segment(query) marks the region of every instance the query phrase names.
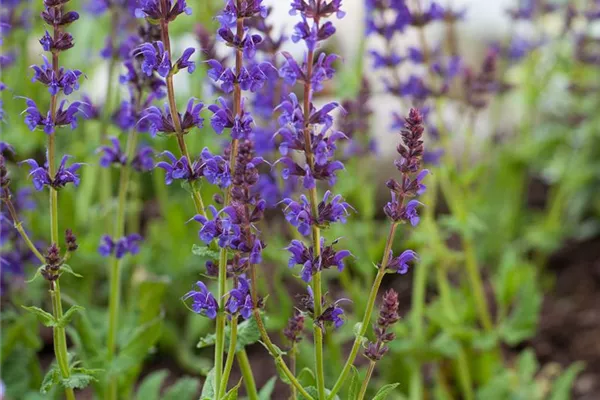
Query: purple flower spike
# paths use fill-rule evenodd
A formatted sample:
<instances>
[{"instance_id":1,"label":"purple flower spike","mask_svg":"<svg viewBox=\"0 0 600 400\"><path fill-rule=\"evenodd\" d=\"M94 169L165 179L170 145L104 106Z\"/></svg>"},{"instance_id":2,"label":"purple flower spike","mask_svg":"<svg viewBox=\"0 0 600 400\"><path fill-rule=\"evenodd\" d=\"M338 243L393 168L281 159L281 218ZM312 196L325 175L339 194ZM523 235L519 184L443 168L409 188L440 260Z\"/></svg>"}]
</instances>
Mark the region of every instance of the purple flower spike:
<instances>
[{"instance_id":1,"label":"purple flower spike","mask_svg":"<svg viewBox=\"0 0 600 400\"><path fill-rule=\"evenodd\" d=\"M161 7L161 0L140 0L139 3L140 7L135 10L135 16L138 18L146 18L151 21L165 20L169 22L174 20L183 13L187 15L191 15L192 11L190 7L188 7L185 0L175 0L175 4L173 4L173 0L165 0L166 8Z\"/></svg>"},{"instance_id":2,"label":"purple flower spike","mask_svg":"<svg viewBox=\"0 0 600 400\"><path fill-rule=\"evenodd\" d=\"M143 238L138 234L131 234L115 241L114 239L107 235L102 236L98 251L101 256L106 257L113 255L118 259L122 258L128 253L133 255L139 253L139 243Z\"/></svg>"},{"instance_id":3,"label":"purple flower spike","mask_svg":"<svg viewBox=\"0 0 600 400\"><path fill-rule=\"evenodd\" d=\"M144 73L148 76L151 76L155 70L160 76L165 77L171 72L171 65L170 56L165 49L164 44L160 41L152 43L144 43L133 50L132 55L135 56L142 56L143 60L141 68Z\"/></svg>"},{"instance_id":4,"label":"purple flower spike","mask_svg":"<svg viewBox=\"0 0 600 400\"><path fill-rule=\"evenodd\" d=\"M186 69L189 74L193 73L196 67L195 62L189 60L193 53L195 52L195 48L186 48L181 57L176 61L175 66L173 73L177 73L179 70Z\"/></svg>"},{"instance_id":5,"label":"purple flower spike","mask_svg":"<svg viewBox=\"0 0 600 400\"><path fill-rule=\"evenodd\" d=\"M184 295L181 299L184 301L190 298L193 300L192 309L195 313L203 315L213 320L216 317L218 309L218 304L214 296L210 293L208 289L204 283L199 280L196 284L201 291L197 291L193 290Z\"/></svg>"}]
</instances>

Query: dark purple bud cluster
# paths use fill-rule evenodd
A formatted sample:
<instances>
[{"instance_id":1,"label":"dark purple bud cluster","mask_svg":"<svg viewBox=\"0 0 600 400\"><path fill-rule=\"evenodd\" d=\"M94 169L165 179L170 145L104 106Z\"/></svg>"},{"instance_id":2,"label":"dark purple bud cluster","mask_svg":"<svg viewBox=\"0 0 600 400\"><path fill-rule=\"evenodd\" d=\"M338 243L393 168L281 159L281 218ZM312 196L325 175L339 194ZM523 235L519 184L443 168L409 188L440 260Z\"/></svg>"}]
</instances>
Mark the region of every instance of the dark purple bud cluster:
<instances>
[{"instance_id":1,"label":"dark purple bud cluster","mask_svg":"<svg viewBox=\"0 0 600 400\"><path fill-rule=\"evenodd\" d=\"M385 205L384 211L389 218L394 222L403 221L409 222L414 226L418 224L419 220L417 212L417 208L421 203L414 199L409 201L405 204L405 200L422 194L426 188L422 182L429 170L423 170L419 172L424 149L423 145L422 136L424 130L422 114L416 109L411 109L408 116L405 120L404 128L401 133L402 137L402 143L398 145L397 150L401 157L395 161L395 165L402 175L401 183L391 178L386 184L391 191L392 200Z\"/></svg>"},{"instance_id":2,"label":"dark purple bud cluster","mask_svg":"<svg viewBox=\"0 0 600 400\"><path fill-rule=\"evenodd\" d=\"M305 317L302 313L295 309L294 315L288 320L287 326L283 329L283 335L288 339L292 346L302 340L302 334L304 327Z\"/></svg>"},{"instance_id":3,"label":"dark purple bud cluster","mask_svg":"<svg viewBox=\"0 0 600 400\"><path fill-rule=\"evenodd\" d=\"M79 246L78 246L76 237L73 233L71 229L67 229L65 232L65 240L66 248L68 252L73 252L77 250Z\"/></svg>"},{"instance_id":4,"label":"dark purple bud cluster","mask_svg":"<svg viewBox=\"0 0 600 400\"><path fill-rule=\"evenodd\" d=\"M66 168L66 162L71 156L65 154L62 158L54 177L51 177L49 171L47 161L42 168L34 159L28 159L21 162L30 165L30 175L32 178L33 184L36 190L41 191L46 185L57 190L64 187L69 183L73 183L76 187L81 182L77 172L83 164L81 163L74 163L70 166Z\"/></svg>"},{"instance_id":5,"label":"dark purple bud cluster","mask_svg":"<svg viewBox=\"0 0 600 400\"><path fill-rule=\"evenodd\" d=\"M396 336L394 332L390 332L389 328L399 321L400 317L398 313L399 302L398 299L398 295L393 289L389 289L383 296L378 319L373 328L377 341L368 343L368 344L364 354L367 358L375 362L380 360L385 355L389 349L387 344L395 339Z\"/></svg>"},{"instance_id":6,"label":"dark purple bud cluster","mask_svg":"<svg viewBox=\"0 0 600 400\"><path fill-rule=\"evenodd\" d=\"M60 276L59 271L65 260L61 257L60 250L56 244L53 244L48 247L46 254L44 255L45 263L43 267L40 272L43 277L50 282L57 280Z\"/></svg>"},{"instance_id":7,"label":"dark purple bud cluster","mask_svg":"<svg viewBox=\"0 0 600 400\"><path fill-rule=\"evenodd\" d=\"M118 259L123 258L128 253L133 255L139 253L139 243L143 238L138 234L131 234L115 240L106 234L101 239L98 251L101 256L106 257L113 255Z\"/></svg>"}]
</instances>

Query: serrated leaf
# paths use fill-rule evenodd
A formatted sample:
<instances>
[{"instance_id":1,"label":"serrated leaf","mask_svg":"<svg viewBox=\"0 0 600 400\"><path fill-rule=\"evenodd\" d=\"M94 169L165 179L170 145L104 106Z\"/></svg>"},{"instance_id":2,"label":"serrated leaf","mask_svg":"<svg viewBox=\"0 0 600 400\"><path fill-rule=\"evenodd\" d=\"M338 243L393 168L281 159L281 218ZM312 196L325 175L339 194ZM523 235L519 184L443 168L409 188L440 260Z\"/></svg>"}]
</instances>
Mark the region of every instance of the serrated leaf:
<instances>
[{"instance_id":1,"label":"serrated leaf","mask_svg":"<svg viewBox=\"0 0 600 400\"><path fill-rule=\"evenodd\" d=\"M75 305L68 309L67 311L59 321L57 321L56 326L59 327L63 328L67 326L77 312L85 310L84 309L84 307L76 305Z\"/></svg>"},{"instance_id":2,"label":"serrated leaf","mask_svg":"<svg viewBox=\"0 0 600 400\"><path fill-rule=\"evenodd\" d=\"M349 390L349 400L357 400L359 393L360 390L359 375L358 371L354 365L352 365L351 368L352 373Z\"/></svg>"},{"instance_id":3,"label":"serrated leaf","mask_svg":"<svg viewBox=\"0 0 600 400\"><path fill-rule=\"evenodd\" d=\"M382 400L386 399L389 394L398 386L399 386L399 383L396 383L392 384L388 384L379 389L379 390L373 398L373 400Z\"/></svg>"},{"instance_id":4,"label":"serrated leaf","mask_svg":"<svg viewBox=\"0 0 600 400\"><path fill-rule=\"evenodd\" d=\"M161 399L166 400L191 400L196 398L199 386L199 382L197 379L190 377L181 378L167 390L161 398Z\"/></svg>"},{"instance_id":5,"label":"serrated leaf","mask_svg":"<svg viewBox=\"0 0 600 400\"><path fill-rule=\"evenodd\" d=\"M212 400L215 395L214 381L215 377L215 373L214 368L212 368L207 375L203 385L201 394L200 399L203 400Z\"/></svg>"},{"instance_id":6,"label":"serrated leaf","mask_svg":"<svg viewBox=\"0 0 600 400\"><path fill-rule=\"evenodd\" d=\"M274 390L277 378L278 377L274 376L270 378L260 390L258 394L259 400L271 400L271 396Z\"/></svg>"},{"instance_id":7,"label":"serrated leaf","mask_svg":"<svg viewBox=\"0 0 600 400\"><path fill-rule=\"evenodd\" d=\"M219 259L219 253L213 250L206 246L200 246L196 244L194 244L192 248L192 253L197 256L208 258L215 260Z\"/></svg>"},{"instance_id":8,"label":"serrated leaf","mask_svg":"<svg viewBox=\"0 0 600 400\"><path fill-rule=\"evenodd\" d=\"M54 364L46 374L42 382L40 389L40 393L47 394L50 389L55 385L60 383L61 380L60 373Z\"/></svg>"},{"instance_id":9,"label":"serrated leaf","mask_svg":"<svg viewBox=\"0 0 600 400\"><path fill-rule=\"evenodd\" d=\"M236 343L236 353L242 350L247 346L258 342L260 338L260 333L255 318L250 318L238 324L237 338ZM216 340L216 335L212 333L200 339L197 344L197 348L202 348L214 345ZM228 349L230 337L230 326L228 325L225 330L225 349Z\"/></svg>"},{"instance_id":10,"label":"serrated leaf","mask_svg":"<svg viewBox=\"0 0 600 400\"><path fill-rule=\"evenodd\" d=\"M49 313L38 307L32 306L21 306L26 310L34 314L37 318L44 326L48 327L52 327L56 325L56 321L53 315Z\"/></svg>"},{"instance_id":11,"label":"serrated leaf","mask_svg":"<svg viewBox=\"0 0 600 400\"><path fill-rule=\"evenodd\" d=\"M584 369L584 363L578 362L573 364L556 379L552 386L552 391L551 395L550 400L569 400L570 396L571 388L575 379L580 372Z\"/></svg>"},{"instance_id":12,"label":"serrated leaf","mask_svg":"<svg viewBox=\"0 0 600 400\"><path fill-rule=\"evenodd\" d=\"M59 270L61 273L65 273L65 272L76 277L81 278L84 276L74 272L72 268L68 265L66 264L62 264Z\"/></svg>"},{"instance_id":13,"label":"serrated leaf","mask_svg":"<svg viewBox=\"0 0 600 400\"><path fill-rule=\"evenodd\" d=\"M168 370L160 370L154 372L150 374L143 380L138 389L136 393L136 400L159 400L160 392L161 387L168 374Z\"/></svg>"},{"instance_id":14,"label":"serrated leaf","mask_svg":"<svg viewBox=\"0 0 600 400\"><path fill-rule=\"evenodd\" d=\"M97 381L96 377L92 375L83 373L74 373L70 377L66 379L62 379L61 382L62 386L66 388L77 389L82 389L88 386L92 382Z\"/></svg>"},{"instance_id":15,"label":"serrated leaf","mask_svg":"<svg viewBox=\"0 0 600 400\"><path fill-rule=\"evenodd\" d=\"M238 392L242 382L242 379L240 379L236 385L226 393L223 399L224 400L237 400L238 398Z\"/></svg>"}]
</instances>

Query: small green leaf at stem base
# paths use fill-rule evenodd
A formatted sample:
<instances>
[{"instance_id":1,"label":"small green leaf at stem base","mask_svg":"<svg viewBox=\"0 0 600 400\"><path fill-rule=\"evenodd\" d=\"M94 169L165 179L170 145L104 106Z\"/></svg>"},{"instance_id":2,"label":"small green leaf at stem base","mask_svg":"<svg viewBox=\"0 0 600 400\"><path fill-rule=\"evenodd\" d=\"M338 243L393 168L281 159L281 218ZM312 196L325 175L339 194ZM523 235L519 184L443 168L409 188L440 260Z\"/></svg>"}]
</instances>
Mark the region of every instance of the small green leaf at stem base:
<instances>
[{"instance_id":1,"label":"small green leaf at stem base","mask_svg":"<svg viewBox=\"0 0 600 400\"><path fill-rule=\"evenodd\" d=\"M358 371L355 366L351 366L352 375L351 378L349 392L349 400L356 400L358 396L360 389L359 375Z\"/></svg>"},{"instance_id":2,"label":"small green leaf at stem base","mask_svg":"<svg viewBox=\"0 0 600 400\"><path fill-rule=\"evenodd\" d=\"M277 378L278 377L274 376L270 378L260 390L258 394L259 398L259 400L270 400L275 387L276 382Z\"/></svg>"},{"instance_id":3,"label":"small green leaf at stem base","mask_svg":"<svg viewBox=\"0 0 600 400\"><path fill-rule=\"evenodd\" d=\"M398 386L399 386L399 383L395 383L393 384L388 384L379 389L379 390L373 398L373 400L385 400L390 393Z\"/></svg>"},{"instance_id":4,"label":"small green leaf at stem base","mask_svg":"<svg viewBox=\"0 0 600 400\"><path fill-rule=\"evenodd\" d=\"M21 306L26 310L34 314L43 325L47 327L52 327L56 326L57 322L54 316L50 313L49 313L38 307L32 306Z\"/></svg>"}]
</instances>

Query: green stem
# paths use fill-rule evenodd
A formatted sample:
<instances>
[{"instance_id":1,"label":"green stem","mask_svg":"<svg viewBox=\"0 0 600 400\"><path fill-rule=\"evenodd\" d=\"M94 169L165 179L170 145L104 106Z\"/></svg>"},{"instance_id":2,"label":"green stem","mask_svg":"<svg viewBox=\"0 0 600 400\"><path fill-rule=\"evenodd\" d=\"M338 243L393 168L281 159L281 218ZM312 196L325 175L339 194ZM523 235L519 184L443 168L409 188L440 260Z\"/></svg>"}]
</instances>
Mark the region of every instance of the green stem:
<instances>
[{"instance_id":1,"label":"green stem","mask_svg":"<svg viewBox=\"0 0 600 400\"><path fill-rule=\"evenodd\" d=\"M237 316L233 316L230 325L231 332L230 333L230 342L226 361L221 382L221 385L218 394L219 399L224 396L227 390L227 386L231 370L235 356L235 351L237 339L237 333L238 323Z\"/></svg>"},{"instance_id":2,"label":"green stem","mask_svg":"<svg viewBox=\"0 0 600 400\"><path fill-rule=\"evenodd\" d=\"M226 322L225 309L227 258L227 249L223 248L220 251L218 281L218 311L216 319L216 329L214 365L215 373L215 388L220 388L223 369L223 355L225 343L225 326Z\"/></svg>"},{"instance_id":3,"label":"green stem","mask_svg":"<svg viewBox=\"0 0 600 400\"><path fill-rule=\"evenodd\" d=\"M294 342L289 352L288 353L289 362L290 366L290 370L295 377L296 373L296 360L297 346L296 342ZM290 400L296 400L297 398L297 392L296 387L292 385L291 388L291 395Z\"/></svg>"},{"instance_id":4,"label":"green stem","mask_svg":"<svg viewBox=\"0 0 600 400\"><path fill-rule=\"evenodd\" d=\"M338 378L327 399L333 399L346 381L347 376L362 344L362 340L367 330L381 282L386 273L387 264L398 224L397 222L392 222L388 235L380 267L374 281L369 295L365 312L360 326L360 330L354 341L353 346L344 366Z\"/></svg>"},{"instance_id":5,"label":"green stem","mask_svg":"<svg viewBox=\"0 0 600 400\"><path fill-rule=\"evenodd\" d=\"M66 341L65 328L56 326L53 329L53 339L56 359L62 378L67 380L70 376L70 370L68 362L68 355ZM59 281L58 279L53 282L50 291L52 303L52 310L55 318L58 320L62 319L63 314L60 291ZM69 388L65 388L65 395L68 400L74 400L75 397L73 389Z\"/></svg>"},{"instance_id":6,"label":"green stem","mask_svg":"<svg viewBox=\"0 0 600 400\"><path fill-rule=\"evenodd\" d=\"M258 308L253 309L253 315L256 321L262 340L264 344L283 374L287 377L290 382L298 391L298 392L308 400L315 400L302 386L288 367L283 359L280 351L271 341L265 328Z\"/></svg>"},{"instance_id":7,"label":"green stem","mask_svg":"<svg viewBox=\"0 0 600 400\"><path fill-rule=\"evenodd\" d=\"M265 327L258 306L258 295L256 279L256 269L254 264L250 264L250 273L251 277L250 281L251 289L251 295L253 302L253 316L255 320L263 343L273 358L276 364L283 374L287 377L290 382L290 385L296 388L300 394L304 396L306 400L314 400L314 398L306 391L295 377L295 373L290 370L283 359L281 352L272 342Z\"/></svg>"},{"instance_id":8,"label":"green stem","mask_svg":"<svg viewBox=\"0 0 600 400\"><path fill-rule=\"evenodd\" d=\"M463 243L465 254L465 259L467 274L473 294L478 315L484 329L489 332L493 330L493 325L489 310L487 299L485 295L483 282L479 273L476 256L475 249L471 239L469 238L463 238Z\"/></svg>"},{"instance_id":9,"label":"green stem","mask_svg":"<svg viewBox=\"0 0 600 400\"><path fill-rule=\"evenodd\" d=\"M258 392L254 378L250 362L247 355L246 351L243 349L237 352L237 357L238 363L244 382L248 399L249 400L259 400Z\"/></svg>"},{"instance_id":10,"label":"green stem","mask_svg":"<svg viewBox=\"0 0 600 400\"><path fill-rule=\"evenodd\" d=\"M109 363L113 360L116 350L116 344L118 329L119 312L121 305L121 274L122 260L113 255L111 258L110 271L109 313L108 322L107 347L108 352L107 359ZM129 164L121 167L118 197L118 204L114 224L113 239L117 240L125 235L125 213L127 202L127 196L131 173L131 167ZM126 148L126 158L129 163L133 159L137 145L138 133L136 129L133 129L128 137ZM118 387L118 376L110 376L109 389L106 393L108 399L116 399Z\"/></svg>"},{"instance_id":11,"label":"green stem","mask_svg":"<svg viewBox=\"0 0 600 400\"><path fill-rule=\"evenodd\" d=\"M19 220L18 215L10 198L10 194L2 197L2 201L4 201L8 209L10 214L13 221L13 225L27 245L30 250L42 264L46 263L44 256L40 253L22 226L22 222Z\"/></svg>"},{"instance_id":12,"label":"green stem","mask_svg":"<svg viewBox=\"0 0 600 400\"><path fill-rule=\"evenodd\" d=\"M375 362L371 360L369 364L365 378L362 385L358 396L358 400L362 400L364 397L366 393L366 391L376 364Z\"/></svg>"}]
</instances>

